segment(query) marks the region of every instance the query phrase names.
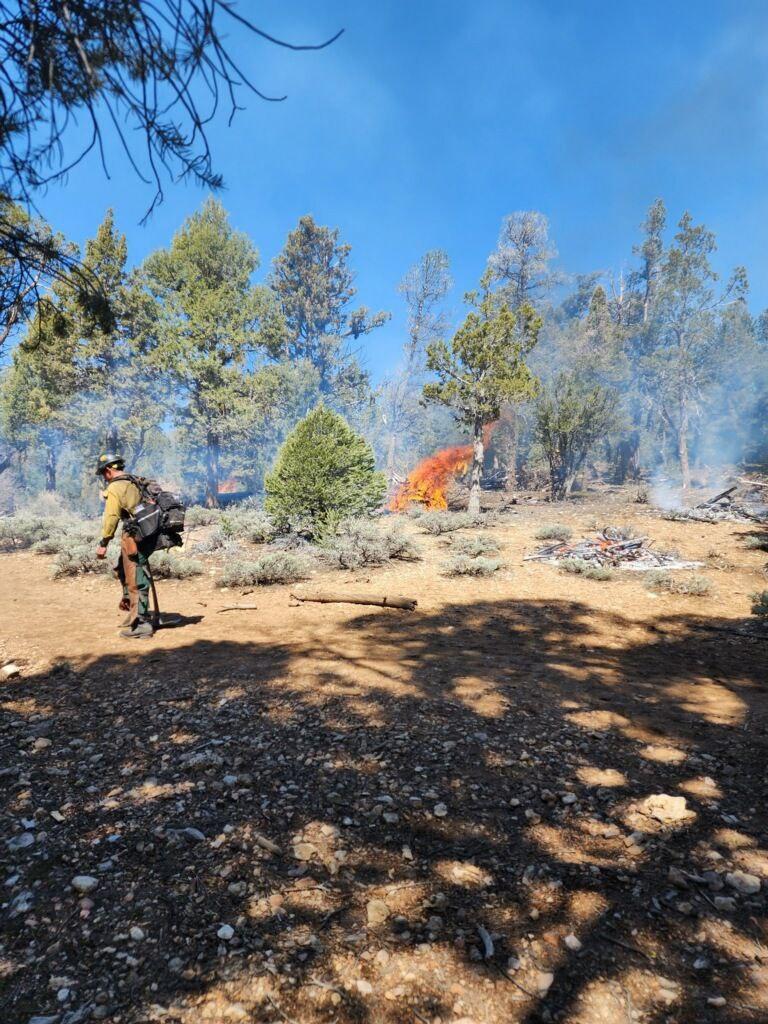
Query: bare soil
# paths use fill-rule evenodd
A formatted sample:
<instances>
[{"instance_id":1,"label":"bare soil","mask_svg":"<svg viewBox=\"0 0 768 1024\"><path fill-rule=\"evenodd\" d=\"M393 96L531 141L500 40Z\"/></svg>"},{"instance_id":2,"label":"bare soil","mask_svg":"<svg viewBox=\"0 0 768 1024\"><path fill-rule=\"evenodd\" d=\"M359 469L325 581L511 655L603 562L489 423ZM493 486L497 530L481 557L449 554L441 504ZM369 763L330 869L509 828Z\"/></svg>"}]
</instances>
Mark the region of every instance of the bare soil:
<instances>
[{"instance_id":1,"label":"bare soil","mask_svg":"<svg viewBox=\"0 0 768 1024\"><path fill-rule=\"evenodd\" d=\"M597 505L519 509L493 528L507 566L488 579L447 579L438 574L445 543L417 532L425 560L327 577L334 587L418 597L416 613L338 605L291 605L288 587L260 588L246 596L216 589L214 578L158 584L164 610L183 619L146 642L120 639L117 585L107 579L50 580L48 558L27 553L0 556L0 655L21 665L21 676L0 682L0 786L4 792L0 1021L27 1024L35 1015L64 1024L94 1019L118 1022L409 1022L499 1024L540 1021L756 1024L768 1020L768 782L768 643L749 617L749 594L766 587L765 552L744 549L750 525L667 522L618 497ZM609 523L631 523L663 545L701 562L715 589L705 598L650 593L637 572L606 583L565 576L549 565L522 562L543 522L566 522L578 534ZM658 821L643 802L654 793L686 799L674 820ZM725 876L737 870L759 879L760 891L740 893ZM85 895L71 886L75 876L91 876L98 883ZM217 612L242 601L258 610Z\"/></svg>"}]
</instances>

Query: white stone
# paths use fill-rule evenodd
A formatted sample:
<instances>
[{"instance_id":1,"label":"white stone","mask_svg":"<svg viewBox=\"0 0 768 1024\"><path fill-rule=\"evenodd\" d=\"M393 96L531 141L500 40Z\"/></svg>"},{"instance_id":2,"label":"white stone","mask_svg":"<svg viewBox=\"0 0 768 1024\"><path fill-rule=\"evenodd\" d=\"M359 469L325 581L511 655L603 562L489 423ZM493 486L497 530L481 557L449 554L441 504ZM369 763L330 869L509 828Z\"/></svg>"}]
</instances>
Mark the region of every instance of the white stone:
<instances>
[{"instance_id":1,"label":"white stone","mask_svg":"<svg viewBox=\"0 0 768 1024\"><path fill-rule=\"evenodd\" d=\"M443 803L441 802L435 805L433 812L436 817L446 817L448 813L448 807Z\"/></svg>"},{"instance_id":2,"label":"white stone","mask_svg":"<svg viewBox=\"0 0 768 1024\"><path fill-rule=\"evenodd\" d=\"M145 937L145 933L139 926L134 926L130 928L129 933L130 937L133 941L138 942L143 941Z\"/></svg>"},{"instance_id":3,"label":"white stone","mask_svg":"<svg viewBox=\"0 0 768 1024\"><path fill-rule=\"evenodd\" d=\"M226 923L220 926L217 932L217 937L225 941L230 941L235 935L234 928Z\"/></svg>"},{"instance_id":4,"label":"white stone","mask_svg":"<svg viewBox=\"0 0 768 1024\"><path fill-rule=\"evenodd\" d=\"M17 677L21 671L20 666L12 662L2 666L2 674L6 680Z\"/></svg>"},{"instance_id":5,"label":"white stone","mask_svg":"<svg viewBox=\"0 0 768 1024\"><path fill-rule=\"evenodd\" d=\"M94 890L98 885L98 879L92 876L86 875L78 875L73 878L71 882L72 887L78 892L86 894Z\"/></svg>"},{"instance_id":6,"label":"white stone","mask_svg":"<svg viewBox=\"0 0 768 1024\"><path fill-rule=\"evenodd\" d=\"M582 949L582 942L573 934L569 934L564 939L565 946L570 950L576 952Z\"/></svg>"},{"instance_id":7,"label":"white stone","mask_svg":"<svg viewBox=\"0 0 768 1024\"><path fill-rule=\"evenodd\" d=\"M655 794L648 797L639 805L641 810L649 816L654 818L662 823L669 823L684 820L691 816L692 812L688 810L685 798L680 796L673 796L666 794Z\"/></svg>"},{"instance_id":8,"label":"white stone","mask_svg":"<svg viewBox=\"0 0 768 1024\"><path fill-rule=\"evenodd\" d=\"M761 881L757 876L738 870L726 874L726 883L732 888L743 895L755 895L761 890Z\"/></svg>"}]
</instances>

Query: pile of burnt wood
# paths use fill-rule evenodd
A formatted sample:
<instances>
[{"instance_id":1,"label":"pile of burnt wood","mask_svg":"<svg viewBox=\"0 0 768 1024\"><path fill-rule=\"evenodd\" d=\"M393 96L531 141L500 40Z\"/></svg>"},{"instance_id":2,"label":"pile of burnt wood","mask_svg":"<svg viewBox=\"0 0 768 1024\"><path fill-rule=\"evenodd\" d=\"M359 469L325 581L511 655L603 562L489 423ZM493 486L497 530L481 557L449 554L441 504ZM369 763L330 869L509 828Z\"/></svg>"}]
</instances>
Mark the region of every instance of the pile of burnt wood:
<instances>
[{"instance_id":1,"label":"pile of burnt wood","mask_svg":"<svg viewBox=\"0 0 768 1024\"><path fill-rule=\"evenodd\" d=\"M670 510L664 513L664 518L670 520L688 520L709 523L724 521L768 523L768 506L759 495L754 498L749 494L740 498L735 498L735 493L740 489L738 483L711 498L694 506Z\"/></svg>"},{"instance_id":2,"label":"pile of burnt wood","mask_svg":"<svg viewBox=\"0 0 768 1024\"><path fill-rule=\"evenodd\" d=\"M526 557L525 561L559 562L563 560L577 559L609 567L637 570L645 570L662 568L669 569L695 568L699 563L682 560L677 553L654 548L653 543L648 537L629 536L629 531L621 528L607 526L593 538L587 538L577 541L558 541L545 545Z\"/></svg>"}]
</instances>

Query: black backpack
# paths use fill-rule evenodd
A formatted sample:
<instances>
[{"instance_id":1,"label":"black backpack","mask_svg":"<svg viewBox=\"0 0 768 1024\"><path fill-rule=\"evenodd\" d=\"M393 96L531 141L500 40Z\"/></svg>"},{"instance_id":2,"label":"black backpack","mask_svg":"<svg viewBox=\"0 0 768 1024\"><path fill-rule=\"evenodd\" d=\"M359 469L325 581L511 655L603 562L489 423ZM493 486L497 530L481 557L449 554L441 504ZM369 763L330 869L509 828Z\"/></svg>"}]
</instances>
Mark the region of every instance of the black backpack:
<instances>
[{"instance_id":1,"label":"black backpack","mask_svg":"<svg viewBox=\"0 0 768 1024\"><path fill-rule=\"evenodd\" d=\"M155 481L146 478L134 476L126 473L124 477L132 482L140 490L141 502L136 507L126 524L133 535L142 541L157 537L156 548L164 548L182 545L180 534L184 530L186 507L177 494L164 489Z\"/></svg>"}]
</instances>

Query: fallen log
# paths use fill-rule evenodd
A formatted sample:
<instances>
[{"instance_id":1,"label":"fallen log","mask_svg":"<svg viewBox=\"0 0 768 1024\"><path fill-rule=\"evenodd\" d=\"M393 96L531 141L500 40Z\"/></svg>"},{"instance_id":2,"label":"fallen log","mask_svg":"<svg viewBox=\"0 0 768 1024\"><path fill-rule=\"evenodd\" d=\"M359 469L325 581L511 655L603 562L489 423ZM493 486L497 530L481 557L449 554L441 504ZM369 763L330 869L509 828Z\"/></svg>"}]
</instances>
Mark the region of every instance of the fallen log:
<instances>
[{"instance_id":1,"label":"fallen log","mask_svg":"<svg viewBox=\"0 0 768 1024\"><path fill-rule=\"evenodd\" d=\"M412 611L416 608L418 600L401 596L375 596L358 593L338 591L318 591L310 593L297 590L291 591L291 597L300 602L335 603L346 603L389 607Z\"/></svg>"},{"instance_id":2,"label":"fallen log","mask_svg":"<svg viewBox=\"0 0 768 1024\"><path fill-rule=\"evenodd\" d=\"M729 497L733 492L737 490L737 485L734 485L729 488L721 492L709 499L694 506L694 508L702 508L716 503L724 498Z\"/></svg>"},{"instance_id":3,"label":"fallen log","mask_svg":"<svg viewBox=\"0 0 768 1024\"><path fill-rule=\"evenodd\" d=\"M238 610L257 610L258 606L254 604L246 604L242 605L225 606L216 610L220 613Z\"/></svg>"}]
</instances>

